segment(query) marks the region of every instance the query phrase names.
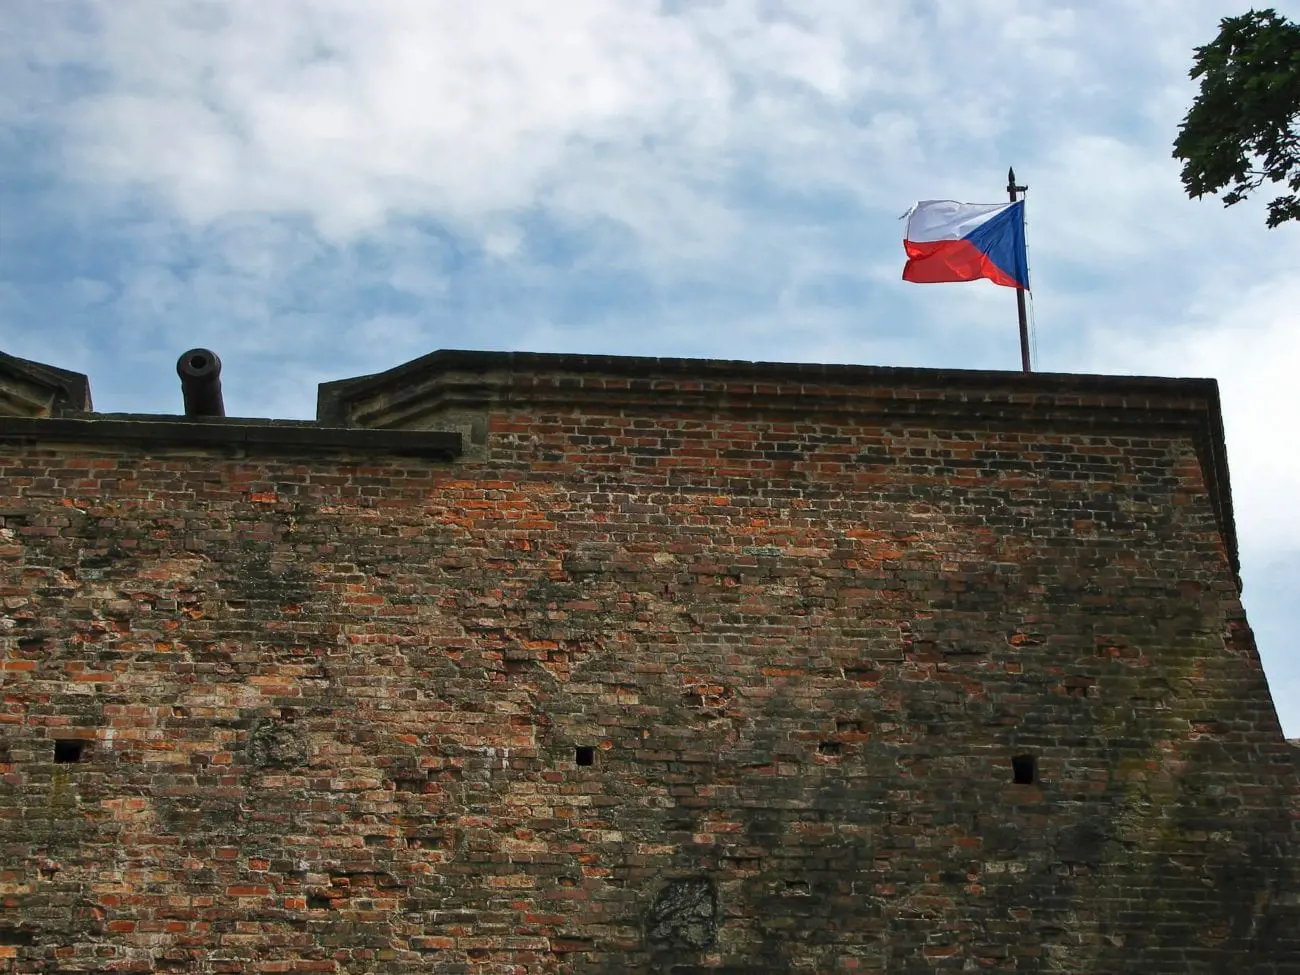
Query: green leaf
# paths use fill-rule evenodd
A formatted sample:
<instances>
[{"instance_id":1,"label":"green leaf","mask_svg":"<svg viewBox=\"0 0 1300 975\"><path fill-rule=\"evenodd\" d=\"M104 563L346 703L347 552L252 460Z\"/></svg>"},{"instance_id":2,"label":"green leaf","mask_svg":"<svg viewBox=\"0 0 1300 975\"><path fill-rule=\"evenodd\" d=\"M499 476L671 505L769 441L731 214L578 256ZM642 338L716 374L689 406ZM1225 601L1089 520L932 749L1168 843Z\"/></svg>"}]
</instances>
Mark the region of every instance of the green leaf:
<instances>
[{"instance_id":1,"label":"green leaf","mask_svg":"<svg viewBox=\"0 0 1300 975\"><path fill-rule=\"evenodd\" d=\"M1240 202L1268 181L1300 193L1300 134L1296 128L1300 113L1300 26L1283 18L1271 8L1221 20L1219 35L1209 44L1196 48L1189 77L1200 82L1199 93L1179 127L1172 155L1183 162L1181 180L1190 198L1221 194L1226 207ZM1274 199L1269 206L1268 227L1300 218L1300 199L1295 192Z\"/></svg>"}]
</instances>

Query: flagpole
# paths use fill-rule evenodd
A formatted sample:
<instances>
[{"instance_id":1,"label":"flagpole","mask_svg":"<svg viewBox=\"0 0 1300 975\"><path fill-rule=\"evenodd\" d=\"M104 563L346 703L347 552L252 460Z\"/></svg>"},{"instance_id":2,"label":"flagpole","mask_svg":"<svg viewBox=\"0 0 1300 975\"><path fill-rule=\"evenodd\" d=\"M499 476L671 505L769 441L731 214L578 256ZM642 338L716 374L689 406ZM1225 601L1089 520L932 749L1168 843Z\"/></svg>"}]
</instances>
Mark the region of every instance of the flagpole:
<instances>
[{"instance_id":1,"label":"flagpole","mask_svg":"<svg viewBox=\"0 0 1300 975\"><path fill-rule=\"evenodd\" d=\"M1030 350L1025 300L1023 288L1017 287L1016 294L1022 366L1022 371L1026 373L1031 372ZM1018 198L1017 194L1027 191L1028 187L1023 185L1017 185L1013 167L1008 169L1008 184L1007 188L1010 201L1014 203Z\"/></svg>"}]
</instances>

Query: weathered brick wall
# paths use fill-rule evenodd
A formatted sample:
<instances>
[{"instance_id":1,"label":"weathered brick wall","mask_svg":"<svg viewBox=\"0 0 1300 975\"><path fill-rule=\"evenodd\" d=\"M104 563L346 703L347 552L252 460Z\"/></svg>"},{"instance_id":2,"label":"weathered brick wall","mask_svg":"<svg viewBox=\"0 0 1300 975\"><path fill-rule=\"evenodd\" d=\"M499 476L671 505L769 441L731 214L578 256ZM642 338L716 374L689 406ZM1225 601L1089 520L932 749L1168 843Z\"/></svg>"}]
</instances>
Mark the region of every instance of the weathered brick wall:
<instances>
[{"instance_id":1,"label":"weathered brick wall","mask_svg":"<svg viewBox=\"0 0 1300 975\"><path fill-rule=\"evenodd\" d=\"M1300 972L1294 764L1278 727L1193 439L1118 403L1088 429L1062 424L887 418L713 409L564 408L556 395L487 408L490 432L478 453L450 463L332 454L240 457L223 450L0 444L3 702L0 706L0 955L15 970L427 972L928 972L933 970ZM1016 756L1034 759L1034 783L1012 782Z\"/></svg>"}]
</instances>

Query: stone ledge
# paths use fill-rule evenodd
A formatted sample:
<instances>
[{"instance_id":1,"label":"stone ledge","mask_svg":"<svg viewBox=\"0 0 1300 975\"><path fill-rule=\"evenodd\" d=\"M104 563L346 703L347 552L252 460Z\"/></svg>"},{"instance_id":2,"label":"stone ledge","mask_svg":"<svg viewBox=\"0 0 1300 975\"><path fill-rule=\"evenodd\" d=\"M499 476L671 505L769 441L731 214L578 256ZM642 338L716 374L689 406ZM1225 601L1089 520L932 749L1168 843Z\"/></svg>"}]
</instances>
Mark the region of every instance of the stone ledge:
<instances>
[{"instance_id":1,"label":"stone ledge","mask_svg":"<svg viewBox=\"0 0 1300 975\"><path fill-rule=\"evenodd\" d=\"M200 422L152 416L128 418L37 418L0 416L0 442L42 443L129 443L147 446L226 447L261 452L306 451L345 451L394 454L452 461L463 453L460 434L428 431L386 430L328 427L307 422L217 419Z\"/></svg>"},{"instance_id":2,"label":"stone ledge","mask_svg":"<svg viewBox=\"0 0 1300 975\"><path fill-rule=\"evenodd\" d=\"M1215 380L812 364L519 353L439 351L381 373L320 384L317 421L340 427L407 428L429 415L459 408L599 407L616 410L783 414L953 419L1037 426L1059 422L1077 427L1203 427L1220 406Z\"/></svg>"}]
</instances>

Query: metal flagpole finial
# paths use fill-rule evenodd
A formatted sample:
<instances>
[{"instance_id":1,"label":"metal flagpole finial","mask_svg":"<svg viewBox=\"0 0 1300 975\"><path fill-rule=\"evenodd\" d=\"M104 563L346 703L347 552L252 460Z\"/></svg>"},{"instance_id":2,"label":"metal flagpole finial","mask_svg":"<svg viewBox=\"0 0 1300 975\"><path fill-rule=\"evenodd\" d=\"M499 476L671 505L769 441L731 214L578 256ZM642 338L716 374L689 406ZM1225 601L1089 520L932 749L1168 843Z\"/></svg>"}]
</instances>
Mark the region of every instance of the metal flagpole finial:
<instances>
[{"instance_id":1,"label":"metal flagpole finial","mask_svg":"<svg viewBox=\"0 0 1300 975\"><path fill-rule=\"evenodd\" d=\"M1008 183L1007 188L1010 198L1013 202L1017 199L1016 192L1023 192L1027 191L1028 187L1023 185L1017 185L1013 166L1008 168Z\"/></svg>"}]
</instances>

